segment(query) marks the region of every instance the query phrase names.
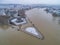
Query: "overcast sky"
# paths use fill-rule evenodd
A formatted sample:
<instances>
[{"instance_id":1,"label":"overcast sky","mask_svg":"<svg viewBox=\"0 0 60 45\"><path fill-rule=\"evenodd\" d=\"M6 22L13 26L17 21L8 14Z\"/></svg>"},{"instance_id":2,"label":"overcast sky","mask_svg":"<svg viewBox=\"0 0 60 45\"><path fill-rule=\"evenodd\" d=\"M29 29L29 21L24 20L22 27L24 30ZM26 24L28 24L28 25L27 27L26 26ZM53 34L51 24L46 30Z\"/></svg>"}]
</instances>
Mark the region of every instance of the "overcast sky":
<instances>
[{"instance_id":1,"label":"overcast sky","mask_svg":"<svg viewBox=\"0 0 60 45\"><path fill-rule=\"evenodd\" d=\"M60 6L60 0L0 0L0 4L56 4L54 5L59 4Z\"/></svg>"}]
</instances>

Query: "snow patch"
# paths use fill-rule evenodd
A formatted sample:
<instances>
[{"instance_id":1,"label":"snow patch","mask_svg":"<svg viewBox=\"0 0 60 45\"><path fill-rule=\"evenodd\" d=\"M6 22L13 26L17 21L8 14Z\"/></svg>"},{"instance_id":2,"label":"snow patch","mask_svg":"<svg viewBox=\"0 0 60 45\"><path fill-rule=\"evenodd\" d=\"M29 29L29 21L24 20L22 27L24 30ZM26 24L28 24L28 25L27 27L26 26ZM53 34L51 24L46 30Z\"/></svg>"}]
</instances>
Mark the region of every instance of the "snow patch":
<instances>
[{"instance_id":1,"label":"snow patch","mask_svg":"<svg viewBox=\"0 0 60 45\"><path fill-rule=\"evenodd\" d=\"M33 27L29 27L25 29L27 30L26 31L35 35L39 35L35 28Z\"/></svg>"}]
</instances>

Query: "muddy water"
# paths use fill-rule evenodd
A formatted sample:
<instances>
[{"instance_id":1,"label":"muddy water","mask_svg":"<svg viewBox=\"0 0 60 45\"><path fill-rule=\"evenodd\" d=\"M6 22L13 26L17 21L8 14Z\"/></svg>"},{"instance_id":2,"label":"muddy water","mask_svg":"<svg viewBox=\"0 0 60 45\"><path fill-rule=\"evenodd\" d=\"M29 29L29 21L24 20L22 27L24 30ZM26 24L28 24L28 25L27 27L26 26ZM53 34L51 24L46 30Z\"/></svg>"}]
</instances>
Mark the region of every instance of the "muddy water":
<instances>
[{"instance_id":1,"label":"muddy water","mask_svg":"<svg viewBox=\"0 0 60 45\"><path fill-rule=\"evenodd\" d=\"M6 29L7 27L5 27L2 29L2 28L0 28L0 45L60 45L60 25L59 25L59 18L54 18L54 17L52 17L52 15L50 14L49 13L47 14L43 9L38 9L36 8L36 9L32 9L32 10L26 11L27 16L30 19L30 21L32 21L33 24L35 24L36 27L39 29L39 31L44 35L45 38L44 38L44 40L41 40L34 37L24 33L24 32L21 32L21 31L10 31L10 30L14 30L9 28L9 26L8 29ZM6 30L8 30L6 31ZM5 30L4 29L5 29ZM10 29L10 30L9 29Z\"/></svg>"}]
</instances>

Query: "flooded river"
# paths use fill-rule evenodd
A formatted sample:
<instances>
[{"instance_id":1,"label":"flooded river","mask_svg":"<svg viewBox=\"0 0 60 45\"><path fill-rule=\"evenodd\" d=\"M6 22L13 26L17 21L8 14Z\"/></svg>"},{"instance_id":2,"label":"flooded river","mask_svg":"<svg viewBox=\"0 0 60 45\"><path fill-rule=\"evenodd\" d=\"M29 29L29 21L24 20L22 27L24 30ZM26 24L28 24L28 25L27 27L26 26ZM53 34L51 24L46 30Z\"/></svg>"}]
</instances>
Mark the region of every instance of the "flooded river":
<instances>
[{"instance_id":1,"label":"flooded river","mask_svg":"<svg viewBox=\"0 0 60 45\"><path fill-rule=\"evenodd\" d=\"M59 19L60 17L51 17L53 16L49 13L47 13L43 10L45 9L36 9L38 8L27 11L26 12L27 17L31 20L29 21L32 21L33 25L34 23L35 25L44 36L44 40L41 40L29 35L24 33L25 32L19 31L9 31L14 29L10 29L10 28L5 26L5 27L2 28L4 29L0 28L0 45L60 45L60 20ZM9 29L6 29L7 28ZM7 30L7 31L6 32L6 30Z\"/></svg>"}]
</instances>

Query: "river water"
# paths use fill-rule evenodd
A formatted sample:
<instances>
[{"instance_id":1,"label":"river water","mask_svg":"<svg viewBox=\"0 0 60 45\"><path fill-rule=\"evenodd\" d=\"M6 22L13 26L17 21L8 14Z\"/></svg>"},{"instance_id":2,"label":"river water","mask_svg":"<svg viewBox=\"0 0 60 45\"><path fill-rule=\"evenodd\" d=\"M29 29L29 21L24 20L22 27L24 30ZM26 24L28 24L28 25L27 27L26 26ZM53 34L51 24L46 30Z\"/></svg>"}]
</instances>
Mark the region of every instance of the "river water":
<instances>
[{"instance_id":1,"label":"river water","mask_svg":"<svg viewBox=\"0 0 60 45\"><path fill-rule=\"evenodd\" d=\"M36 8L28 11L26 11L26 14L28 18L30 19L30 21L32 21L33 24L35 24L36 27L39 29L39 31L44 35L44 40L41 40L27 34L26 34L23 32L22 31L9 31L14 29L11 29L8 27L4 26L3 29L0 27L0 45L60 45L60 17L54 17L50 13L47 13L44 11L44 9L38 9L38 8ZM8 29L7 29L8 28ZM7 31L6 31L7 30Z\"/></svg>"}]
</instances>

